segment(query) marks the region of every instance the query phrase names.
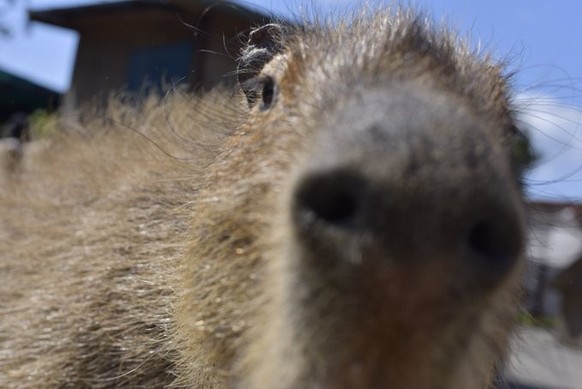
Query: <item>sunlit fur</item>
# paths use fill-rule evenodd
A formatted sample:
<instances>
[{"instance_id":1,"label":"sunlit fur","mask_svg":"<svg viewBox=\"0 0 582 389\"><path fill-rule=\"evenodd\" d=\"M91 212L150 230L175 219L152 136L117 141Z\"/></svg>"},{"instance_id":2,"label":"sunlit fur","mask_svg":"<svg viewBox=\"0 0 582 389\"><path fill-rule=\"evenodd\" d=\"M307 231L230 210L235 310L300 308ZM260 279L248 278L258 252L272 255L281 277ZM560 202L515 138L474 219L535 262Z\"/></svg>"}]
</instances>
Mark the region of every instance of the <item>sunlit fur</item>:
<instances>
[{"instance_id":1,"label":"sunlit fur","mask_svg":"<svg viewBox=\"0 0 582 389\"><path fill-rule=\"evenodd\" d=\"M235 102L219 92L202 100L175 92L168 100L151 99L139 108L113 100L104 115L92 116L92 122L81 129L62 120L63 133L27 145L18 177L5 175L0 186L0 267L0 379L3 387L23 388L58 387L65 385L99 387L146 385L156 387L174 382L177 352L171 340L177 268L190 238L190 204L201 184L199 177L213 157L224 136L238 124L239 116Z\"/></svg>"}]
</instances>

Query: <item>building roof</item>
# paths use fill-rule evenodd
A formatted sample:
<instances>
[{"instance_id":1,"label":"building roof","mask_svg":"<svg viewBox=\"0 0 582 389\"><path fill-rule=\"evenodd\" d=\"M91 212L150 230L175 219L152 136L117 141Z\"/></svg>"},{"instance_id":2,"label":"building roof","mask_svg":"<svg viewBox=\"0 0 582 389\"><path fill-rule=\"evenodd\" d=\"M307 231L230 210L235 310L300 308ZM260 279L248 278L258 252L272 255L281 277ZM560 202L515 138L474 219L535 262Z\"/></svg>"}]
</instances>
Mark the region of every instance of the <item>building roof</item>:
<instances>
[{"instance_id":1,"label":"building roof","mask_svg":"<svg viewBox=\"0 0 582 389\"><path fill-rule=\"evenodd\" d=\"M225 1L209 0L122 0L120 1L104 2L73 6L64 6L51 8L31 10L29 13L30 19L63 27L70 28L70 21L82 17L93 16L99 13L124 12L133 12L137 10L151 10L155 9L173 12L177 12L186 10L191 11L210 11L215 5L226 5L220 8L221 12L234 13L246 13L252 19L261 19L268 20L268 16L254 9L252 10L240 4L233 4Z\"/></svg>"}]
</instances>

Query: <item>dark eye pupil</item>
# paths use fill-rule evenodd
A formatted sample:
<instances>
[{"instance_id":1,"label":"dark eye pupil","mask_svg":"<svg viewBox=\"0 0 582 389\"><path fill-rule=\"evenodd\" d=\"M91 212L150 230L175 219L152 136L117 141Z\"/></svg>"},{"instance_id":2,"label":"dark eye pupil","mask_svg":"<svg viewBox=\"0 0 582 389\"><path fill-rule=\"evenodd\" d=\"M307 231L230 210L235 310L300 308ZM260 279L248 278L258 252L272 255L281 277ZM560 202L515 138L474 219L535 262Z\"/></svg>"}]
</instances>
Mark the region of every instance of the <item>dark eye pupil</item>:
<instances>
[{"instance_id":1,"label":"dark eye pupil","mask_svg":"<svg viewBox=\"0 0 582 389\"><path fill-rule=\"evenodd\" d=\"M261 108L265 109L269 108L272 104L274 99L274 87L275 89L274 80L270 77L266 77L263 83L262 95L263 107Z\"/></svg>"}]
</instances>

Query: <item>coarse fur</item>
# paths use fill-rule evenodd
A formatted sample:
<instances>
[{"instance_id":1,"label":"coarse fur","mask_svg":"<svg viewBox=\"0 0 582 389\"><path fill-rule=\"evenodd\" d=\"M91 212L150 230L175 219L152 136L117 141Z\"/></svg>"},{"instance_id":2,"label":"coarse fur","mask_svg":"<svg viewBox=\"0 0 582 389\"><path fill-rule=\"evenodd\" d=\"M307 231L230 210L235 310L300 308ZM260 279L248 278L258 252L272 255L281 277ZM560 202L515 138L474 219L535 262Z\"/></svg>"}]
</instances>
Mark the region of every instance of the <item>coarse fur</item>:
<instances>
[{"instance_id":1,"label":"coarse fur","mask_svg":"<svg viewBox=\"0 0 582 389\"><path fill-rule=\"evenodd\" d=\"M187 244L189 228L189 204L200 184L196 179L207 164L224 135L238 125L239 116L231 101L220 94L205 97L204 104L192 97L176 93L164 104L152 98L140 109L113 101L107 111L107 120L96 119L80 131L73 130L27 146L19 177L7 177L0 190L0 246L2 251L1 314L0 382L9 387L100 387L146 385L157 388L174 381L174 365L177 355L170 338L175 287L175 270ZM169 134L168 123L177 127L183 134ZM188 136L188 144L181 144L181 135Z\"/></svg>"},{"instance_id":2,"label":"coarse fur","mask_svg":"<svg viewBox=\"0 0 582 389\"><path fill-rule=\"evenodd\" d=\"M364 12L351 20L298 27L271 28L267 55L240 68L245 96L215 92L201 98L175 93L160 105L149 100L140 109L112 103L105 121L96 120L81 131L63 133L36 150L25 150L18 174L0 187L0 381L9 388L66 387L154 387L171 386L203 388L479 388L488 386L504 354L516 310L521 269L522 218L518 171L512 148L514 132L508 85L499 65L476 53L446 29L439 30L413 12L400 10ZM317 205L303 204L336 186L349 191L350 201L365 193L374 208L363 216L348 214L348 224L338 223ZM471 234L485 217L494 237L470 245L502 263L482 263L471 255L457 254L451 246L467 220ZM273 81L273 101L266 97L265 84ZM320 176L333 181L316 191Z\"/></svg>"}]
</instances>

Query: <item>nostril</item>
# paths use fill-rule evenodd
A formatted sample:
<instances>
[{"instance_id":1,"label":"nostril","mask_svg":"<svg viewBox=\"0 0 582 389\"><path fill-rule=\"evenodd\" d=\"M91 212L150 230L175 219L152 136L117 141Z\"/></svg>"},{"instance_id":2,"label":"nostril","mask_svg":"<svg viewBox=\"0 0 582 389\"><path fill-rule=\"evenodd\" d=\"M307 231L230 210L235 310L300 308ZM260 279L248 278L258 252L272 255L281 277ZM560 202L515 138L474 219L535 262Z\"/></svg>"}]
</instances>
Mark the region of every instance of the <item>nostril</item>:
<instances>
[{"instance_id":1,"label":"nostril","mask_svg":"<svg viewBox=\"0 0 582 389\"><path fill-rule=\"evenodd\" d=\"M470 231L468 237L468 242L471 253L476 254L494 264L500 264L512 261L519 251L521 237L517 231L512 231L509 225L505 226L493 221L482 221L475 224Z\"/></svg>"},{"instance_id":2,"label":"nostril","mask_svg":"<svg viewBox=\"0 0 582 389\"><path fill-rule=\"evenodd\" d=\"M343 227L353 225L356 221L361 205L361 179L342 171L338 171L312 175L301 182L296 193L296 207L299 212L310 217L329 224Z\"/></svg>"},{"instance_id":3,"label":"nostril","mask_svg":"<svg viewBox=\"0 0 582 389\"><path fill-rule=\"evenodd\" d=\"M344 224L353 218L356 211L356 200L348 193L326 193L314 193L314 196L305 199L305 208L309 210L317 217L322 220L331 224Z\"/></svg>"},{"instance_id":4,"label":"nostril","mask_svg":"<svg viewBox=\"0 0 582 389\"><path fill-rule=\"evenodd\" d=\"M479 222L471 230L469 234L469 246L472 251L483 255L487 257L498 257L499 253L499 249L491 223L485 222Z\"/></svg>"}]
</instances>

